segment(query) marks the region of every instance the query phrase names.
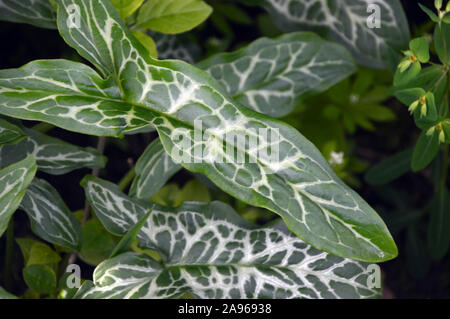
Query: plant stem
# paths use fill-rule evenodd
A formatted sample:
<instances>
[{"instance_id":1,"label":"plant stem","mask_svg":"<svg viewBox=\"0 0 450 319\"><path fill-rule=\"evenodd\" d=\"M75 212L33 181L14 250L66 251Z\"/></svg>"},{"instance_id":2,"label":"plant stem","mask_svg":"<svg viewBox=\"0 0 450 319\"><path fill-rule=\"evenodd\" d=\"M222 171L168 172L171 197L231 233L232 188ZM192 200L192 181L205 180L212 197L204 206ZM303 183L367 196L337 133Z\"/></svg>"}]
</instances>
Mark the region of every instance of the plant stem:
<instances>
[{"instance_id":1,"label":"plant stem","mask_svg":"<svg viewBox=\"0 0 450 319\"><path fill-rule=\"evenodd\" d=\"M5 268L5 276L4 281L5 289L9 291L11 290L12 286L12 268L14 244L14 223L13 219L14 215L12 215L8 225L6 236L6 245Z\"/></svg>"},{"instance_id":2,"label":"plant stem","mask_svg":"<svg viewBox=\"0 0 450 319\"><path fill-rule=\"evenodd\" d=\"M445 187L448 173L449 159L448 144L445 144L443 147L443 156L442 171L440 187Z\"/></svg>"},{"instance_id":3,"label":"plant stem","mask_svg":"<svg viewBox=\"0 0 450 319\"><path fill-rule=\"evenodd\" d=\"M42 122L33 126L32 129L37 131L41 133L45 133L54 128L54 125L48 123Z\"/></svg>"},{"instance_id":4,"label":"plant stem","mask_svg":"<svg viewBox=\"0 0 450 319\"><path fill-rule=\"evenodd\" d=\"M86 201L84 208L84 210L81 223L82 226L86 223L89 217L90 213L90 207L88 203ZM103 154L105 148L106 138L107 137L99 137L97 145L97 151L102 154ZM77 254L76 252L72 252L70 256L68 261L68 265L75 263L75 262L77 258ZM97 177L99 175L100 169L97 168L92 170L92 175Z\"/></svg>"},{"instance_id":5,"label":"plant stem","mask_svg":"<svg viewBox=\"0 0 450 319\"><path fill-rule=\"evenodd\" d=\"M443 79L447 77L448 72L449 74L449 69L446 65L445 70L445 71L442 75L438 80L438 81L434 83L433 87L429 90L428 91L428 92L432 92L440 83Z\"/></svg>"},{"instance_id":6,"label":"plant stem","mask_svg":"<svg viewBox=\"0 0 450 319\"><path fill-rule=\"evenodd\" d=\"M447 64L448 62L447 50L446 45L445 38L444 40L441 24L441 22L440 21L438 25L440 34L441 41L443 46L444 54L445 63Z\"/></svg>"},{"instance_id":7,"label":"plant stem","mask_svg":"<svg viewBox=\"0 0 450 319\"><path fill-rule=\"evenodd\" d=\"M120 181L118 184L119 189L123 191L132 181L136 174L134 166L127 172L127 173Z\"/></svg>"}]
</instances>

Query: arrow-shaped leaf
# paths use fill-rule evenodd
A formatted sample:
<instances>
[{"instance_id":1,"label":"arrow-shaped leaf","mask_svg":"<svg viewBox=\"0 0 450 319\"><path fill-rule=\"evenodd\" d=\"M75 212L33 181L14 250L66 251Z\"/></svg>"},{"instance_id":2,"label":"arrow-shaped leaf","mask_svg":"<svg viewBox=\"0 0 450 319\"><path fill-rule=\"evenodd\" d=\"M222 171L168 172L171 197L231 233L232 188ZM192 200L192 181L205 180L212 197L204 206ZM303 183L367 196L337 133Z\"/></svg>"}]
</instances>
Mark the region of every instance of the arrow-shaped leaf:
<instances>
[{"instance_id":1,"label":"arrow-shaped leaf","mask_svg":"<svg viewBox=\"0 0 450 319\"><path fill-rule=\"evenodd\" d=\"M262 38L253 42L248 46L235 52L219 54L199 63L198 67L210 73L226 90L235 100L256 111L274 117L281 117L291 112L300 99L325 91L356 71L356 66L349 52L342 46L324 40L312 33L290 33L275 39Z\"/></svg>"},{"instance_id":2,"label":"arrow-shaped leaf","mask_svg":"<svg viewBox=\"0 0 450 319\"><path fill-rule=\"evenodd\" d=\"M10 219L12 215L16 210L18 208L28 186L34 177L37 168L35 160L31 157L27 157L26 159L0 170L0 236L3 234L7 227Z\"/></svg>"},{"instance_id":3,"label":"arrow-shaped leaf","mask_svg":"<svg viewBox=\"0 0 450 319\"><path fill-rule=\"evenodd\" d=\"M65 174L73 170L84 167L91 168L103 168L106 163L106 159L102 154L91 148L82 148L52 137L46 135L33 130L24 128L24 133L28 136L20 142L12 146L4 146L0 151L0 162L2 167L18 161L28 156L33 156L38 163L38 169L49 174L58 175Z\"/></svg>"},{"instance_id":4,"label":"arrow-shaped leaf","mask_svg":"<svg viewBox=\"0 0 450 319\"><path fill-rule=\"evenodd\" d=\"M149 145L137 161L135 168L136 176L133 181L129 194L130 196L142 199L148 199L159 189L177 172L181 169L180 165L174 162L167 152L164 149L159 139L157 139Z\"/></svg>"},{"instance_id":5,"label":"arrow-shaped leaf","mask_svg":"<svg viewBox=\"0 0 450 319\"><path fill-rule=\"evenodd\" d=\"M11 123L4 119L0 118L0 146L1 148L4 144L11 145L15 144L17 143L25 137L25 134L21 128Z\"/></svg>"},{"instance_id":6,"label":"arrow-shaped leaf","mask_svg":"<svg viewBox=\"0 0 450 319\"><path fill-rule=\"evenodd\" d=\"M153 117L149 109L137 108L122 99L119 88L112 79L104 80L92 69L82 64L64 60L51 60L47 61L34 61L19 69L0 70L0 95L1 113L13 117L43 121L77 132L99 135L120 136L123 131L130 131L150 124L148 119Z\"/></svg>"},{"instance_id":7,"label":"arrow-shaped leaf","mask_svg":"<svg viewBox=\"0 0 450 319\"><path fill-rule=\"evenodd\" d=\"M324 91L348 76L355 71L355 65L350 55L343 47L323 40L311 33L293 33L274 39L263 38L252 43L247 47L232 53L219 54L196 65L205 70L220 82L230 95L247 107L269 116L280 117L289 113L300 100L316 93ZM148 198L168 181L181 167L172 161L159 142L154 142L143 154L137 163L136 170L137 176L131 189L130 195L140 198Z\"/></svg>"},{"instance_id":8,"label":"arrow-shaped leaf","mask_svg":"<svg viewBox=\"0 0 450 319\"><path fill-rule=\"evenodd\" d=\"M43 180L39 179L34 179L26 192L21 204L21 208L26 212L30 219L33 232L41 238L49 242L62 246L71 248L75 250L79 248L81 239L81 228L80 224L73 214L66 205L56 190L50 184Z\"/></svg>"},{"instance_id":9,"label":"arrow-shaped leaf","mask_svg":"<svg viewBox=\"0 0 450 319\"><path fill-rule=\"evenodd\" d=\"M287 32L302 30L308 30L320 32L332 39L341 43L350 49L359 63L371 67L385 68L388 57L389 47L399 50L407 47L410 35L407 21L400 1L396 0L285 0L245 0L249 3L262 6L267 10L278 27Z\"/></svg>"},{"instance_id":10,"label":"arrow-shaped leaf","mask_svg":"<svg viewBox=\"0 0 450 319\"><path fill-rule=\"evenodd\" d=\"M126 253L104 262L97 267L94 273L94 286L89 283L78 291L78 298L157 298L178 297L187 292L191 293L200 298L361 298L378 297L380 290L367 288L367 264L347 259L342 259L314 249L292 234L281 224L271 227L259 228L240 217L227 205L217 202L207 204L191 202L176 208L164 208L156 205L138 236L141 247L156 250L163 256L164 266L144 254ZM113 184L91 176L83 179L87 199L106 228L113 233L122 235L144 216L152 204L139 202L126 196Z\"/></svg>"},{"instance_id":11,"label":"arrow-shaped leaf","mask_svg":"<svg viewBox=\"0 0 450 319\"><path fill-rule=\"evenodd\" d=\"M49 0L0 0L0 20L31 24L39 27L52 29L56 29L56 14Z\"/></svg>"}]
</instances>

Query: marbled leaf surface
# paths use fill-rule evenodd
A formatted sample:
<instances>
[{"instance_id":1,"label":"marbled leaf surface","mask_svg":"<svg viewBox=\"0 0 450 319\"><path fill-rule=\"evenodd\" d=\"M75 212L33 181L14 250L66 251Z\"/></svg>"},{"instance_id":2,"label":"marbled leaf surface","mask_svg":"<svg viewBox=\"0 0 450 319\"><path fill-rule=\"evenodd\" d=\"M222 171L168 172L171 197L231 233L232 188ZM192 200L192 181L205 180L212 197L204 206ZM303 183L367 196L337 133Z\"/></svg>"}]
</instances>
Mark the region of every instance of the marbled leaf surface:
<instances>
[{"instance_id":1,"label":"marbled leaf surface","mask_svg":"<svg viewBox=\"0 0 450 319\"><path fill-rule=\"evenodd\" d=\"M98 266L94 273L94 283L88 282L78 291L77 298L159 298L178 297L188 292L199 298L371 298L379 296L380 289L369 289L367 285L368 273L367 264L337 257L316 250L288 231L282 223L271 227L259 228L243 219L228 206L220 202L206 203L190 202L176 208L155 206L138 236L141 247L158 250L163 259L162 265L146 255L130 252L105 261ZM90 176L82 181L87 197L97 216L108 230L117 235L123 235L153 207L151 203L143 203L126 196L112 183Z\"/></svg>"},{"instance_id":2,"label":"marbled leaf surface","mask_svg":"<svg viewBox=\"0 0 450 319\"><path fill-rule=\"evenodd\" d=\"M62 246L71 248L75 250L79 248L81 240L81 226L73 213L69 209L54 187L44 180L35 178L28 188L20 206L26 212L30 219L33 232L41 238L49 242Z\"/></svg>"},{"instance_id":3,"label":"marbled leaf surface","mask_svg":"<svg viewBox=\"0 0 450 319\"><path fill-rule=\"evenodd\" d=\"M49 0L0 0L0 20L31 24L39 27L51 29L56 29L56 14Z\"/></svg>"},{"instance_id":4,"label":"marbled leaf surface","mask_svg":"<svg viewBox=\"0 0 450 319\"><path fill-rule=\"evenodd\" d=\"M300 99L325 91L356 71L356 66L349 52L338 44L326 41L312 33L290 33L275 39L262 38L255 41L243 49L230 53L217 54L204 61L200 62L197 66L211 74L226 90L237 101L247 107L264 114L274 117L281 117L291 112Z\"/></svg>"},{"instance_id":5,"label":"marbled leaf surface","mask_svg":"<svg viewBox=\"0 0 450 319\"><path fill-rule=\"evenodd\" d=\"M148 199L168 181L174 174L180 170L181 166L175 163L169 155L164 149L159 139L157 139L149 145L136 163L135 169L136 175L131 186L129 194L130 196L142 199Z\"/></svg>"},{"instance_id":6,"label":"marbled leaf surface","mask_svg":"<svg viewBox=\"0 0 450 319\"><path fill-rule=\"evenodd\" d=\"M2 235L8 226L9 221L11 217L16 210L18 208L27 188L33 179L37 168L35 160L31 157L28 157L24 160L9 166L0 170L0 236Z\"/></svg>"},{"instance_id":7,"label":"marbled leaf surface","mask_svg":"<svg viewBox=\"0 0 450 319\"><path fill-rule=\"evenodd\" d=\"M233 99L211 76L195 67L179 61L154 61L127 29L109 1L58 0L58 26L63 38L85 58L97 67L107 80L88 67L81 64L65 61L38 61L16 70L0 71L0 112L12 116L49 122L64 128L88 134L120 136L124 130L134 130L151 123L157 130L164 148L172 158L190 171L204 174L223 190L249 204L266 208L280 215L292 231L314 247L344 257L367 261L381 261L391 259L397 255L397 248L383 221L367 203L336 176L316 147L292 127L244 107ZM73 5L79 7L80 26L76 27L68 25ZM235 153L244 155L245 161L234 158ZM245 141L256 140L256 145ZM200 130L195 123L202 123Z\"/></svg>"},{"instance_id":8,"label":"marbled leaf surface","mask_svg":"<svg viewBox=\"0 0 450 319\"><path fill-rule=\"evenodd\" d=\"M9 146L5 146L0 149L0 162L1 166L6 166L21 160L27 156L33 156L38 164L38 169L49 174L56 175L65 174L73 170L85 167L88 168L103 168L106 163L106 158L94 149L90 148L82 148L52 137L46 135L31 129L24 128L24 133L27 136L17 144Z\"/></svg>"},{"instance_id":9,"label":"marbled leaf surface","mask_svg":"<svg viewBox=\"0 0 450 319\"><path fill-rule=\"evenodd\" d=\"M16 125L13 124L2 118L0 118L0 152L3 145L13 145L17 143L24 138L25 138L25 134L21 128Z\"/></svg>"},{"instance_id":10,"label":"marbled leaf surface","mask_svg":"<svg viewBox=\"0 0 450 319\"><path fill-rule=\"evenodd\" d=\"M389 47L398 50L405 49L408 45L410 35L407 21L400 1L396 0L244 0L248 3L263 6L270 14L278 27L287 32L305 30L320 32L328 37L341 43L351 50L358 62L369 67L385 68L387 64ZM377 26L375 19L380 22Z\"/></svg>"}]
</instances>

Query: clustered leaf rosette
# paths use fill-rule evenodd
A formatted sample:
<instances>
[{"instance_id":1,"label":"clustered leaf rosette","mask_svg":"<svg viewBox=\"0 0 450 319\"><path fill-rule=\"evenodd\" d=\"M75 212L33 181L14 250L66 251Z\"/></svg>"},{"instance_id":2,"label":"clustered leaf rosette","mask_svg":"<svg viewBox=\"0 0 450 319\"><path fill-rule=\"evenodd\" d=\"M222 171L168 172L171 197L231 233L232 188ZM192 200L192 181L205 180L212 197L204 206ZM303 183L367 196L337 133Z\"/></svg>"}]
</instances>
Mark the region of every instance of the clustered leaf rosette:
<instances>
[{"instance_id":1,"label":"clustered leaf rosette","mask_svg":"<svg viewBox=\"0 0 450 319\"><path fill-rule=\"evenodd\" d=\"M409 44L409 50L403 52L405 56L398 66L398 71L396 75L397 84L400 83L406 82L418 75L422 69L421 64L429 62L430 58L429 49L429 44L427 38L421 37L422 38L413 39Z\"/></svg>"}]
</instances>

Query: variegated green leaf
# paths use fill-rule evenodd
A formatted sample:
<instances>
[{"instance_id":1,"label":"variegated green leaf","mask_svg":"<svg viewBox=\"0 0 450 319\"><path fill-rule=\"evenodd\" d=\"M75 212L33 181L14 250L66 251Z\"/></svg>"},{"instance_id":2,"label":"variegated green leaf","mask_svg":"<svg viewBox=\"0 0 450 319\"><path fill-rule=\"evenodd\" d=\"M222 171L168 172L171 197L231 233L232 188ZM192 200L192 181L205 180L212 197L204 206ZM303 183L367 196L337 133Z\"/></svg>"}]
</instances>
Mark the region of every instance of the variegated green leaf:
<instances>
[{"instance_id":1,"label":"variegated green leaf","mask_svg":"<svg viewBox=\"0 0 450 319\"><path fill-rule=\"evenodd\" d=\"M73 131L98 135L120 136L123 131L130 131L149 124L148 118L152 118L152 113L148 108L136 107L122 99L120 91L113 79L104 80L92 69L80 63L63 60L50 60L48 61L34 61L19 69L0 70L0 112L3 114L24 119L38 120L58 125Z\"/></svg>"},{"instance_id":2,"label":"variegated green leaf","mask_svg":"<svg viewBox=\"0 0 450 319\"><path fill-rule=\"evenodd\" d=\"M51 243L74 249L78 249L80 245L81 235L81 228L80 224L73 214L66 205L56 190L50 184L43 180L35 178L28 188L21 204L21 208L27 213L30 219L33 232L41 238Z\"/></svg>"},{"instance_id":3,"label":"variegated green leaf","mask_svg":"<svg viewBox=\"0 0 450 319\"><path fill-rule=\"evenodd\" d=\"M82 148L38 132L31 129L23 129L27 137L15 145L3 147L0 151L0 162L2 166L6 166L23 159L27 156L33 156L37 162L39 170L43 171L49 174L58 175L64 174L76 169L84 167L93 168L103 168L106 163L106 158L94 149L90 148Z\"/></svg>"},{"instance_id":4,"label":"variegated green leaf","mask_svg":"<svg viewBox=\"0 0 450 319\"><path fill-rule=\"evenodd\" d=\"M195 44L191 43L187 37L183 35L171 35L155 32L150 30L146 32L154 39L158 52L158 58L163 60L168 59L172 59L181 60L186 62L192 64L196 61L196 57L198 54L199 49Z\"/></svg>"},{"instance_id":5,"label":"variegated green leaf","mask_svg":"<svg viewBox=\"0 0 450 319\"><path fill-rule=\"evenodd\" d=\"M358 62L369 67L385 68L387 59L389 47L399 50L407 47L410 35L407 21L400 1L396 0L244 0L251 4L263 6L270 14L273 20L282 30L289 31L308 30L320 32L328 37L341 43L351 50Z\"/></svg>"},{"instance_id":6,"label":"variegated green leaf","mask_svg":"<svg viewBox=\"0 0 450 319\"><path fill-rule=\"evenodd\" d=\"M97 267L94 273L94 283L80 289L77 298L157 298L178 297L187 292L201 298L366 298L379 296L380 289L370 289L367 284L368 274L367 264L348 259L344 259L316 250L291 233L281 223L274 227L259 228L243 219L228 206L219 202L206 204L190 202L175 209L156 206L138 236L141 247L158 250L164 260L162 265L145 254L126 253L105 261ZM114 234L124 235L152 206L127 197L113 184L91 176L84 179L86 197L105 227Z\"/></svg>"},{"instance_id":7,"label":"variegated green leaf","mask_svg":"<svg viewBox=\"0 0 450 319\"><path fill-rule=\"evenodd\" d=\"M5 144L11 145L15 144L21 140L25 137L25 134L21 128L11 123L4 119L0 118L0 147Z\"/></svg>"},{"instance_id":8,"label":"variegated green leaf","mask_svg":"<svg viewBox=\"0 0 450 319\"><path fill-rule=\"evenodd\" d=\"M26 159L0 170L0 236L3 234L7 227L10 219L13 214L19 206L22 199L28 186L34 177L37 168L35 160L31 157L27 157Z\"/></svg>"},{"instance_id":9,"label":"variegated green leaf","mask_svg":"<svg viewBox=\"0 0 450 319\"><path fill-rule=\"evenodd\" d=\"M223 85L227 92L238 102L258 112L274 117L281 117L291 112L301 99L326 90L355 72L356 67L352 57L346 49L337 44L323 40L313 33L290 33L275 39L262 38L253 42L249 46L231 53L218 54L204 61L200 62L197 66L209 73Z\"/></svg>"},{"instance_id":10,"label":"variegated green leaf","mask_svg":"<svg viewBox=\"0 0 450 319\"><path fill-rule=\"evenodd\" d=\"M136 175L129 192L130 196L142 199L148 199L170 179L174 174L180 170L181 166L173 161L172 159L164 149L159 139L157 139L149 145L136 163L135 169Z\"/></svg>"},{"instance_id":11,"label":"variegated green leaf","mask_svg":"<svg viewBox=\"0 0 450 319\"><path fill-rule=\"evenodd\" d=\"M39 27L52 29L56 29L56 14L49 0L0 0L0 20L31 24Z\"/></svg>"},{"instance_id":12,"label":"variegated green leaf","mask_svg":"<svg viewBox=\"0 0 450 319\"><path fill-rule=\"evenodd\" d=\"M276 39L261 39L254 42L247 47L232 53L218 54L196 65L205 70L220 82L230 95L247 107L269 116L280 117L285 115L291 111L300 99L325 90L348 76L356 70L352 58L346 50L338 45L323 40L311 33L292 33ZM177 172L180 166L174 163L158 143L153 143L143 154L137 165L137 175L130 194L139 198L148 198L158 189L164 185L171 176Z\"/></svg>"},{"instance_id":13,"label":"variegated green leaf","mask_svg":"<svg viewBox=\"0 0 450 319\"><path fill-rule=\"evenodd\" d=\"M223 190L252 205L266 208L279 214L293 232L316 248L345 257L368 261L389 260L397 255L397 249L383 221L367 203L337 177L317 149L292 127L246 108L236 102L205 72L180 61L154 61L126 28L109 1L59 0L58 13L59 29L65 40L83 56L99 68L105 76L112 75L106 82L88 67L66 61L48 62L37 62L22 69L0 72L0 85L7 87L0 89L0 111L13 116L43 120L71 130L92 134L118 135L125 130L137 129L149 122L155 126L165 149L173 159L180 160L182 166L194 172L203 173ZM44 92L44 103L39 103L34 96L19 87L31 86L30 82L48 89L52 86L71 95L68 99L58 99L58 104L47 104L50 93ZM71 27L66 22L70 18L69 6L80 7L80 27ZM234 141L239 140L256 139L259 146L248 148ZM250 160L242 162L229 156L228 148ZM58 72L50 71L45 66L61 63ZM66 79L71 71L76 72L77 78ZM194 128L199 121L203 126L198 131ZM269 154L279 155L275 162ZM81 89L79 82L89 84ZM15 73L20 80L10 79ZM64 70L68 63L73 67ZM93 82L100 88L95 90ZM199 131L203 138L197 137Z\"/></svg>"}]
</instances>

